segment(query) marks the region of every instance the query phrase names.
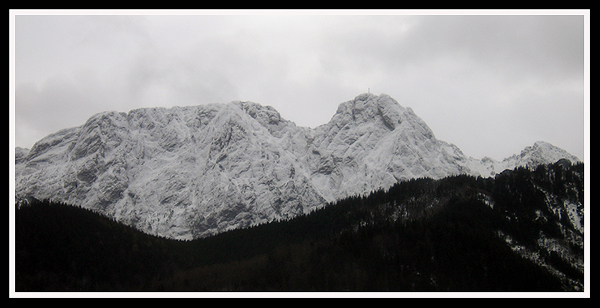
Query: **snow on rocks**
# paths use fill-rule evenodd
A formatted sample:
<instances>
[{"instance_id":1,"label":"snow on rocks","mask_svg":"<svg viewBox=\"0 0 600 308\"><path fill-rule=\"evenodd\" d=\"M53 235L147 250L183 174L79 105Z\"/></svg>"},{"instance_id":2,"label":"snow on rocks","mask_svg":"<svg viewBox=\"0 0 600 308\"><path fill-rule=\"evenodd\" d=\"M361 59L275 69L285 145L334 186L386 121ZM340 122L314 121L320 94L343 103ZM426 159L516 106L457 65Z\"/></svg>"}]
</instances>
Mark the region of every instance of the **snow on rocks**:
<instances>
[{"instance_id":1,"label":"snow on rocks","mask_svg":"<svg viewBox=\"0 0 600 308\"><path fill-rule=\"evenodd\" d=\"M408 107L403 107L386 94L365 93L339 105L336 113L329 122L313 129L298 126L282 117L274 108L250 102L237 102L184 107L135 109L127 113L105 112L93 116L82 126L59 131L40 140L30 150L20 149L16 152L16 195L22 198L46 198L90 208L151 234L180 239L191 239L278 219L284 219L308 212L343 197L368 193L373 190L389 187L398 181L418 177L440 178L459 173L488 176L516 166L555 161L562 158L578 161L575 157L545 142L538 142L501 162L486 158L478 160L466 156L454 145L436 139L430 128Z\"/></svg>"}]
</instances>

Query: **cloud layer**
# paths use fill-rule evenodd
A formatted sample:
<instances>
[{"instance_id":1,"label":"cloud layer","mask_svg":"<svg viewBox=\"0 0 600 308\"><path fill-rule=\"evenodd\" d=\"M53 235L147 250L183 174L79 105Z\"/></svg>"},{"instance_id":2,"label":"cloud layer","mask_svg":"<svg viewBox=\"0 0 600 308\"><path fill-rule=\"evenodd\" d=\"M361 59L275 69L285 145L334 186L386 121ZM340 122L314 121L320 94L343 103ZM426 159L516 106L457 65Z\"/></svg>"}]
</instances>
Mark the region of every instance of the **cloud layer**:
<instances>
[{"instance_id":1,"label":"cloud layer","mask_svg":"<svg viewBox=\"0 0 600 308\"><path fill-rule=\"evenodd\" d=\"M80 16L37 16L18 15L15 19L15 95L16 146L30 147L40 138L59 129L80 125L94 113L109 110L125 111L142 107L189 105L246 100L273 106L286 118L304 126L315 126L326 123L335 112L338 104L370 89L376 94L387 93L404 106L409 106L431 126L437 138L456 144L468 155L479 158L487 155L499 160L538 140L546 140L583 159L583 55L583 15L489 15L483 16L337 15L119 16L102 15Z\"/></svg>"}]
</instances>

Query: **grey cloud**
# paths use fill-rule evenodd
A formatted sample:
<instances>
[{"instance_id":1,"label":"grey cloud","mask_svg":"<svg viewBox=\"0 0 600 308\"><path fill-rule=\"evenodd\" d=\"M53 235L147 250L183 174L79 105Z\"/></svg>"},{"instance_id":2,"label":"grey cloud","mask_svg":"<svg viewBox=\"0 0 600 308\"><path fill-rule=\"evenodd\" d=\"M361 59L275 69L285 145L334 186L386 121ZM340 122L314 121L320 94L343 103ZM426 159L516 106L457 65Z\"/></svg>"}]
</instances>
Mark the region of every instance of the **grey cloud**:
<instances>
[{"instance_id":1,"label":"grey cloud","mask_svg":"<svg viewBox=\"0 0 600 308\"><path fill-rule=\"evenodd\" d=\"M504 158L509 144L529 144L542 138L581 156L581 138L575 135L576 142L569 141L569 135L580 128L579 116L582 108L583 33L581 16L341 16L17 16L16 93L17 133L37 137L17 138L17 145L31 146L34 141L61 128L81 124L94 113L105 110L125 111L141 107L184 105L247 100L274 106L284 117L304 126L315 126L329 121L338 104L370 89L373 93L388 93L405 106L409 106L430 125L438 138L457 144L468 155ZM558 130L549 126L561 116L566 120ZM531 114L538 108L545 108L529 118L518 110Z\"/></svg>"},{"instance_id":2,"label":"grey cloud","mask_svg":"<svg viewBox=\"0 0 600 308\"><path fill-rule=\"evenodd\" d=\"M581 76L583 63L583 16L412 16L408 18L397 17L396 23L388 22L382 23L388 30L370 27L352 29L344 33L333 33L327 43L333 54L350 57L347 62L366 63L365 69L403 70L409 66L424 65L439 57L452 58L459 60L464 58L475 63L483 69L510 70L503 73L511 74L517 72L525 73L554 74Z\"/></svg>"}]
</instances>

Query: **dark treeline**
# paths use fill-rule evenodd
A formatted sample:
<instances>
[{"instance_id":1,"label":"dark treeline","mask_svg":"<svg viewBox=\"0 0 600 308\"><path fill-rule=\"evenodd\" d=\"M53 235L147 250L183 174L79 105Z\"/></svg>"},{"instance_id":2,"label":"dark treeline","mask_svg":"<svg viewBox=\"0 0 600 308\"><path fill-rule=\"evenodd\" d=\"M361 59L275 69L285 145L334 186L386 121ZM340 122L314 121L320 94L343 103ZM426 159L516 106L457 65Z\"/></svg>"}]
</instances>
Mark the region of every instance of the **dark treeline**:
<instances>
[{"instance_id":1,"label":"dark treeline","mask_svg":"<svg viewBox=\"0 0 600 308\"><path fill-rule=\"evenodd\" d=\"M540 232L563 240L566 222L552 216L546 204L547 196L544 192L565 200L583 203L583 164L569 165L556 163L531 169L520 168L502 173L493 179L460 175L438 180L416 179L399 183L389 189L376 191L367 196L350 197L310 213L285 221L278 221L191 241L176 241L145 234L88 210L59 203L35 200L16 209L16 291L561 291L570 290L563 281L540 266L519 256L497 234L498 230L510 235L520 244L534 246ZM582 273L556 254L544 256L550 264L572 279L583 281ZM541 211L548 218L543 222L535 221ZM583 255L583 246L572 245L573 250ZM494 200L493 206L487 205L482 195Z\"/></svg>"}]
</instances>

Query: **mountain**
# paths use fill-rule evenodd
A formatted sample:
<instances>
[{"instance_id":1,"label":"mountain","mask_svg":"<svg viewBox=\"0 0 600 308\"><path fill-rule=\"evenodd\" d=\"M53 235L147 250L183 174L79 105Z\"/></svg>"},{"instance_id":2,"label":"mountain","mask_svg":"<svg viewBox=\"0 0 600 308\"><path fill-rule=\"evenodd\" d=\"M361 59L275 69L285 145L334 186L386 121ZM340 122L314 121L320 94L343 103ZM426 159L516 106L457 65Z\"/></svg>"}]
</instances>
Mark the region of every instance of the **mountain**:
<instances>
[{"instance_id":1,"label":"mountain","mask_svg":"<svg viewBox=\"0 0 600 308\"><path fill-rule=\"evenodd\" d=\"M282 117L274 108L250 102L235 101L230 103L168 108L145 108L124 112L106 112L94 115L82 126L61 130L38 141L29 151L16 149L16 195L18 199L37 198L81 205L151 234L180 239L199 238L229 230L274 220L294 217L345 197L365 194L377 189L389 187L401 180L422 177L437 179L450 175L464 174L492 176L506 169L565 159L575 162L580 161L563 150L544 142L539 142L500 162L487 158L480 160L465 156L456 146L437 139L430 128L408 107L403 107L389 95L365 93L341 104L329 122L315 128L299 127Z\"/></svg>"}]
</instances>

